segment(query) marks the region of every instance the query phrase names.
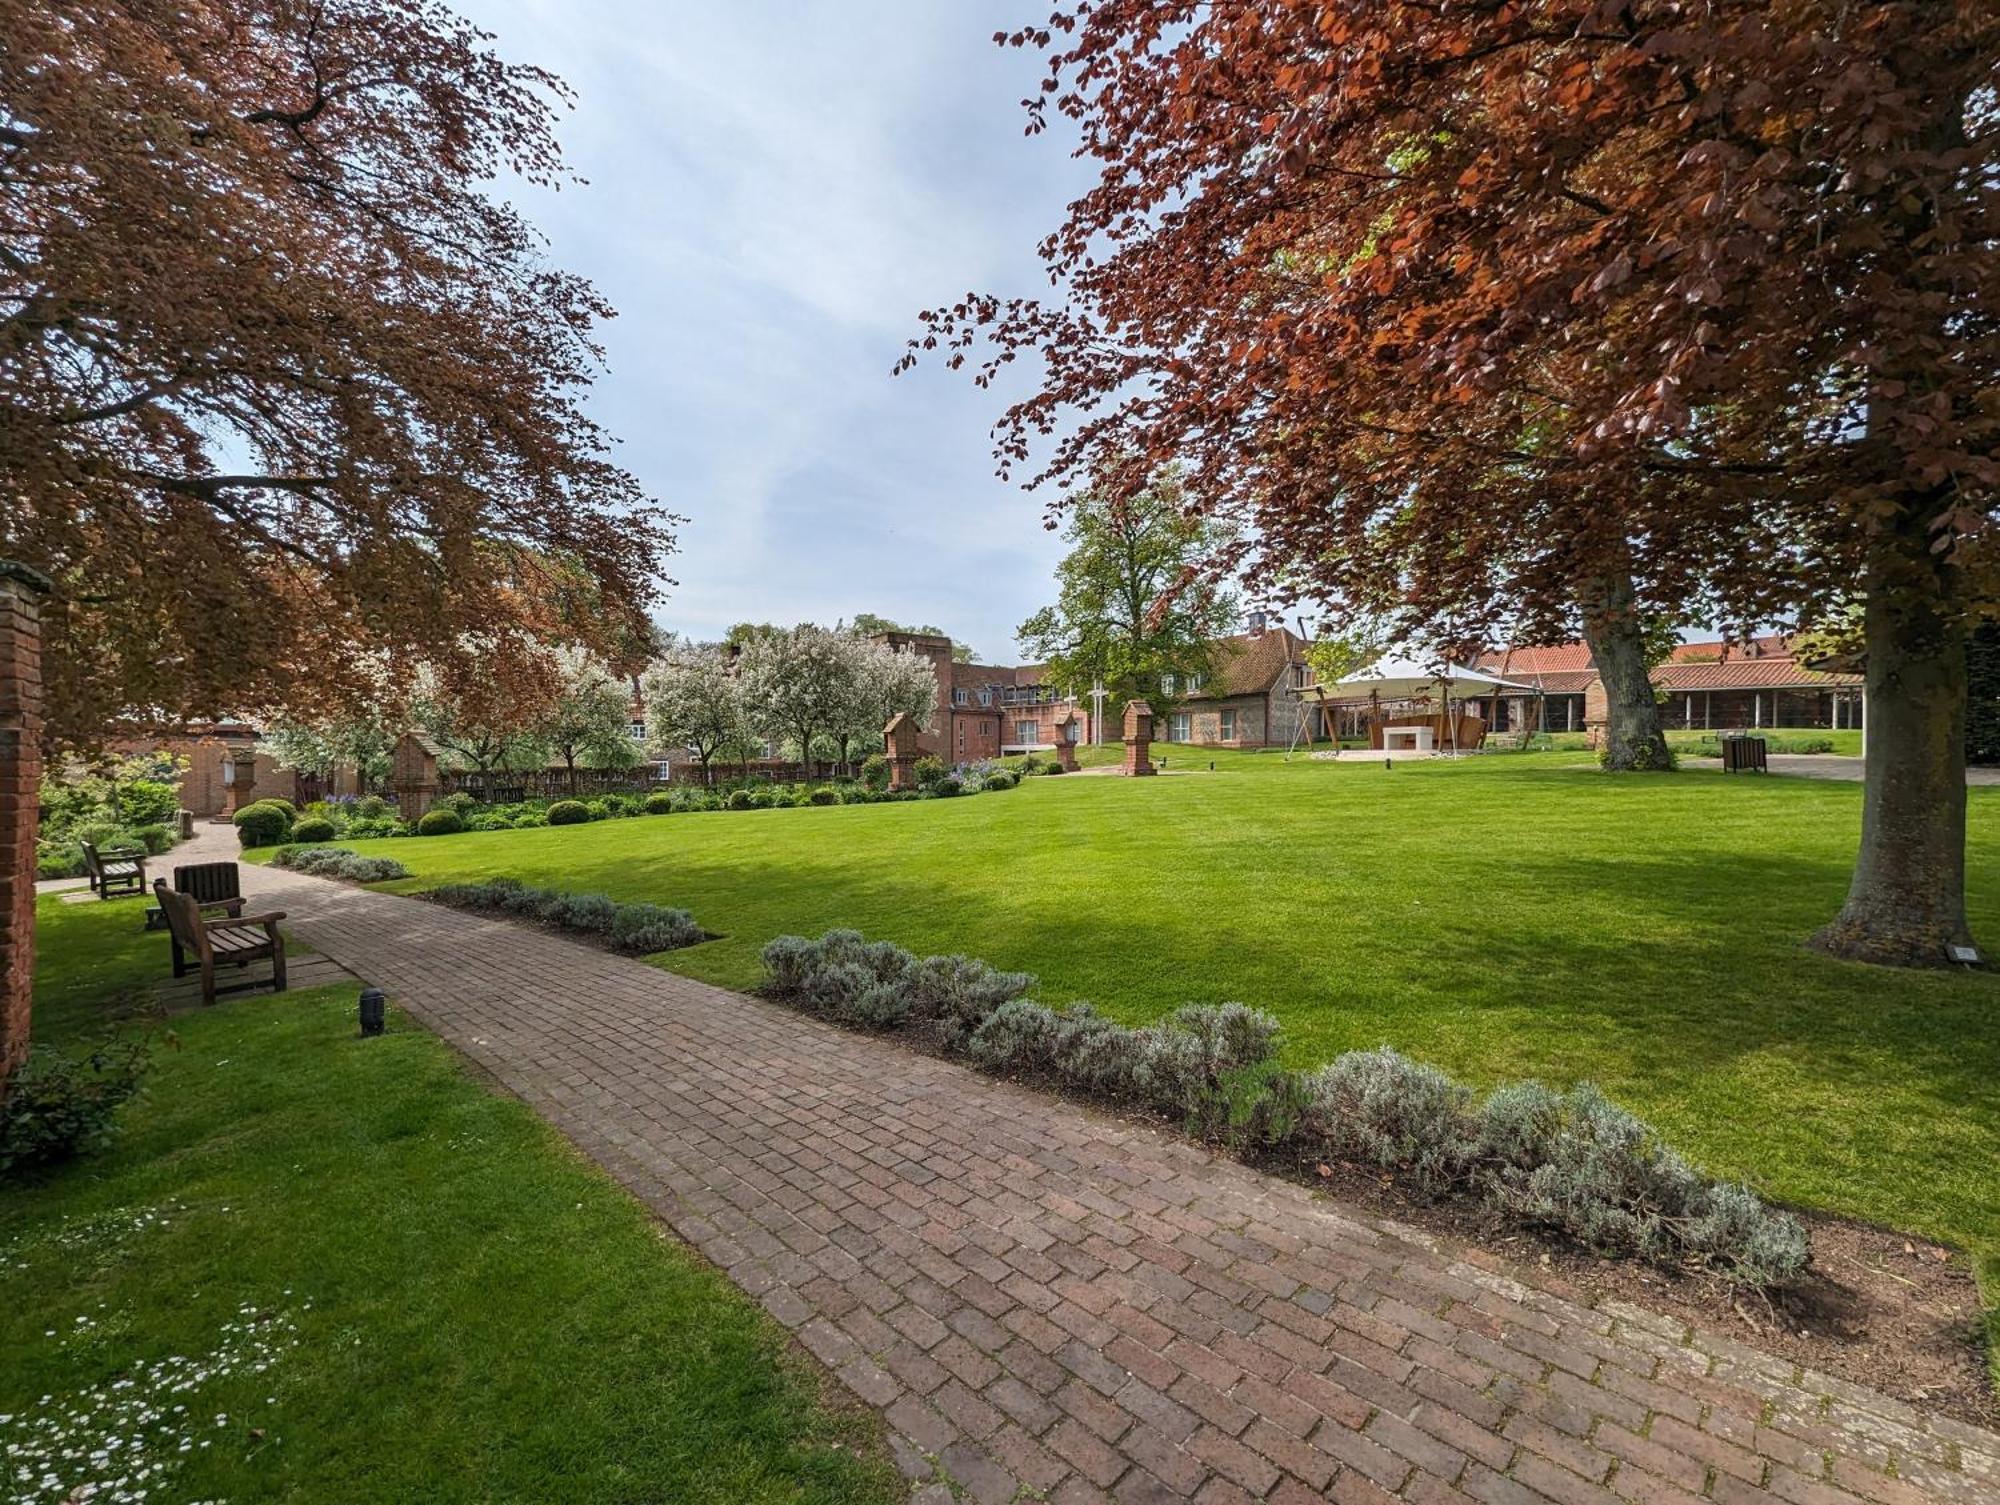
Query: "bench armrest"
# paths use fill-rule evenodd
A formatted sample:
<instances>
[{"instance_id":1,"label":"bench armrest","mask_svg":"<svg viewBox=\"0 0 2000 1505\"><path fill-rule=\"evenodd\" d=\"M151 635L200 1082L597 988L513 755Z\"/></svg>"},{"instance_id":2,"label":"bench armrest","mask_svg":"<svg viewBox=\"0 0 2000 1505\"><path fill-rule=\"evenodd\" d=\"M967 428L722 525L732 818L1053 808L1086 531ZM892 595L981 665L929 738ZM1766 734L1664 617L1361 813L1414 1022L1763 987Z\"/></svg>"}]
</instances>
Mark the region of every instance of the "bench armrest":
<instances>
[{"instance_id":1,"label":"bench armrest","mask_svg":"<svg viewBox=\"0 0 2000 1505\"><path fill-rule=\"evenodd\" d=\"M275 926L277 922L284 920L287 916L283 910L254 915L233 915L228 923L235 925L262 925L268 928Z\"/></svg>"}]
</instances>

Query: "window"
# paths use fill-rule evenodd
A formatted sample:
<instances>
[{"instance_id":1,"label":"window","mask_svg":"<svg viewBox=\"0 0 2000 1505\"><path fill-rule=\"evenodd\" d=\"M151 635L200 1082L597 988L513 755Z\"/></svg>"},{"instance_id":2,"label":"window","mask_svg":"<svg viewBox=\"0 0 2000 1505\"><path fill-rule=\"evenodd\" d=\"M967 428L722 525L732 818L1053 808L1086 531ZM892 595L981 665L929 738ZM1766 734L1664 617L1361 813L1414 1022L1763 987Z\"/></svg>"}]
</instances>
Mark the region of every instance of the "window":
<instances>
[{"instance_id":1,"label":"window","mask_svg":"<svg viewBox=\"0 0 2000 1505\"><path fill-rule=\"evenodd\" d=\"M1169 734L1167 740L1173 742L1188 742L1191 738L1191 719L1188 713L1182 712L1172 714L1169 719Z\"/></svg>"},{"instance_id":2,"label":"window","mask_svg":"<svg viewBox=\"0 0 2000 1505\"><path fill-rule=\"evenodd\" d=\"M991 687L982 687L978 693L979 704L983 707L991 705L993 699Z\"/></svg>"},{"instance_id":3,"label":"window","mask_svg":"<svg viewBox=\"0 0 2000 1505\"><path fill-rule=\"evenodd\" d=\"M631 739L635 741L644 741L646 737L646 723L642 720L632 720L629 725L628 732Z\"/></svg>"},{"instance_id":4,"label":"window","mask_svg":"<svg viewBox=\"0 0 2000 1505\"><path fill-rule=\"evenodd\" d=\"M955 688L952 693L952 700L954 705L963 706L968 703L968 692L963 688Z\"/></svg>"},{"instance_id":5,"label":"window","mask_svg":"<svg viewBox=\"0 0 2000 1505\"><path fill-rule=\"evenodd\" d=\"M1304 663L1294 663L1291 669L1291 678L1292 688L1301 689L1309 685L1312 680L1312 672L1310 666Z\"/></svg>"},{"instance_id":6,"label":"window","mask_svg":"<svg viewBox=\"0 0 2000 1505\"><path fill-rule=\"evenodd\" d=\"M1175 675L1171 672L1162 674L1160 679L1161 693L1165 696L1172 697L1176 692L1177 679Z\"/></svg>"},{"instance_id":7,"label":"window","mask_svg":"<svg viewBox=\"0 0 2000 1505\"><path fill-rule=\"evenodd\" d=\"M1016 739L1018 743L1033 743L1039 741L1037 721L1030 719L1016 722L1015 727Z\"/></svg>"},{"instance_id":8,"label":"window","mask_svg":"<svg viewBox=\"0 0 2000 1505\"><path fill-rule=\"evenodd\" d=\"M1232 709L1224 709L1219 714L1219 740L1232 741L1237 738L1237 712Z\"/></svg>"},{"instance_id":9,"label":"window","mask_svg":"<svg viewBox=\"0 0 2000 1505\"><path fill-rule=\"evenodd\" d=\"M1205 682L1205 674L1196 673L1189 676L1187 685L1188 693L1193 694L1198 692L1202 689Z\"/></svg>"},{"instance_id":10,"label":"window","mask_svg":"<svg viewBox=\"0 0 2000 1505\"><path fill-rule=\"evenodd\" d=\"M957 750L962 760L965 751L966 736L964 724L962 723L958 726L957 735Z\"/></svg>"}]
</instances>

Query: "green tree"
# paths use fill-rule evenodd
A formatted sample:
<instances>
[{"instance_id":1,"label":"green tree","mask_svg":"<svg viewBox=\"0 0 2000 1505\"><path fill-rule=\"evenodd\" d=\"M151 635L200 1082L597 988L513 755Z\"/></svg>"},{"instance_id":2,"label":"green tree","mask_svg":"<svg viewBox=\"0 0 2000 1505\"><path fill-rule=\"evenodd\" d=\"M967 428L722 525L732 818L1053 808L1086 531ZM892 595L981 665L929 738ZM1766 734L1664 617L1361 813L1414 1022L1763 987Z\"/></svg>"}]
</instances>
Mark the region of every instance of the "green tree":
<instances>
[{"instance_id":1,"label":"green tree","mask_svg":"<svg viewBox=\"0 0 2000 1505\"><path fill-rule=\"evenodd\" d=\"M1017 631L1024 653L1048 664L1052 681L1081 692L1100 679L1117 701L1139 698L1168 702L1195 677L1211 672L1214 642L1228 633L1238 617L1238 601L1203 568L1227 544L1216 525L1188 516L1178 475L1165 470L1127 500L1090 492L1074 502L1064 537L1071 547L1057 570L1058 600L1027 619Z\"/></svg>"},{"instance_id":2,"label":"green tree","mask_svg":"<svg viewBox=\"0 0 2000 1505\"><path fill-rule=\"evenodd\" d=\"M874 613L862 612L856 614L852 620L853 631L864 637L891 632L914 634L938 637L949 637L941 628L928 625L919 626L900 623ZM976 656L971 646L952 638L952 659L959 663L972 663Z\"/></svg>"}]
</instances>

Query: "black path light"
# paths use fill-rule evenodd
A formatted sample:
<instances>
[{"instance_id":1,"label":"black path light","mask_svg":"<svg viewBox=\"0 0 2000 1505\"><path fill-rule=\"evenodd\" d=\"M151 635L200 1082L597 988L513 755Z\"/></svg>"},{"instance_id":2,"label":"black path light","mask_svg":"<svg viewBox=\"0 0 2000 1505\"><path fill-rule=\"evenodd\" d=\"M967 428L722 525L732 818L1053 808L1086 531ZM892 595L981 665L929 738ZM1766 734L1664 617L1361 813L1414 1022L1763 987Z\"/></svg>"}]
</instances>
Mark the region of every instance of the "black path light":
<instances>
[{"instance_id":1,"label":"black path light","mask_svg":"<svg viewBox=\"0 0 2000 1505\"><path fill-rule=\"evenodd\" d=\"M359 1001L360 1027L363 1038L382 1035L385 1029L385 1011L386 997L382 989L372 986L362 989Z\"/></svg>"}]
</instances>

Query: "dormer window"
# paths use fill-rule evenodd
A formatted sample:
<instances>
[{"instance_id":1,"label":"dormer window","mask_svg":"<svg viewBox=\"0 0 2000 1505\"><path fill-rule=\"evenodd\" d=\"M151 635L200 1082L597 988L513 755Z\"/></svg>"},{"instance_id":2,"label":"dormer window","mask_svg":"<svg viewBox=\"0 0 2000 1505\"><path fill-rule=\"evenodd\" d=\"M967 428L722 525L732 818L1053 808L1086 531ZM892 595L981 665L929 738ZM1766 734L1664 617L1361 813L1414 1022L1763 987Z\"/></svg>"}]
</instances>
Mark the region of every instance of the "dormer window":
<instances>
[{"instance_id":1,"label":"dormer window","mask_svg":"<svg viewBox=\"0 0 2000 1505\"><path fill-rule=\"evenodd\" d=\"M1205 674L1195 673L1189 676L1187 685L1188 693L1192 694L1201 691L1205 682Z\"/></svg>"},{"instance_id":2,"label":"dormer window","mask_svg":"<svg viewBox=\"0 0 2000 1505\"><path fill-rule=\"evenodd\" d=\"M1176 694L1177 678L1173 673L1163 673L1160 678L1161 693L1165 696L1171 697Z\"/></svg>"}]
</instances>

